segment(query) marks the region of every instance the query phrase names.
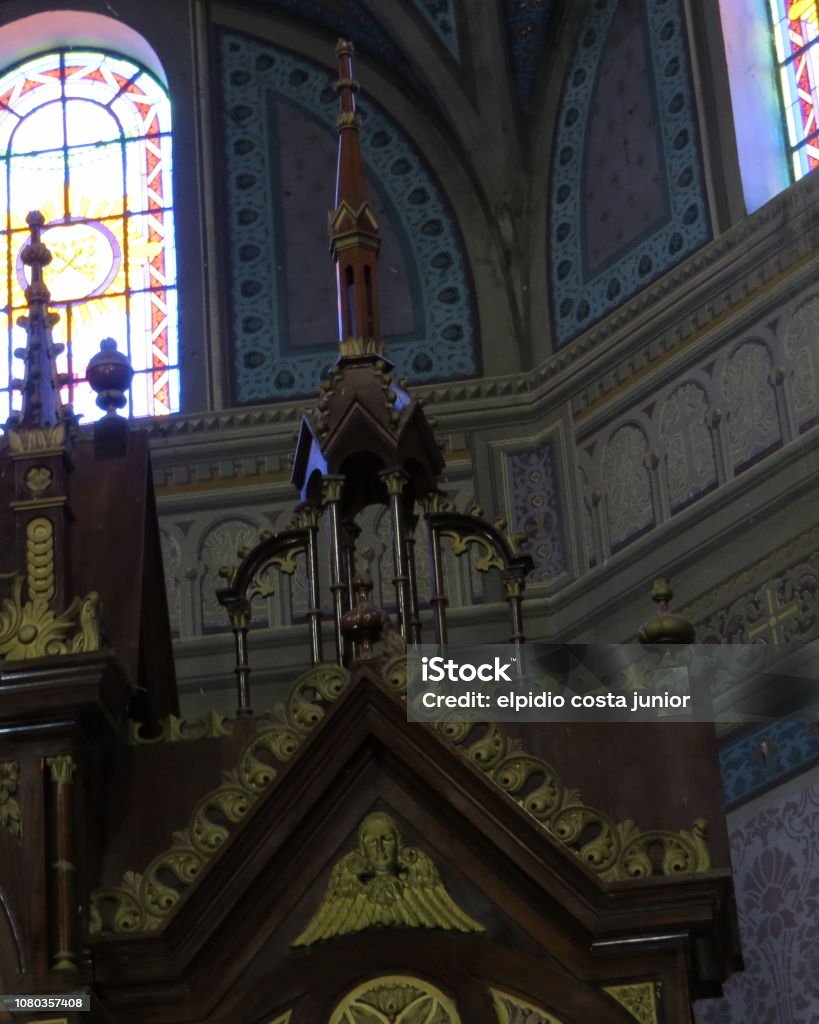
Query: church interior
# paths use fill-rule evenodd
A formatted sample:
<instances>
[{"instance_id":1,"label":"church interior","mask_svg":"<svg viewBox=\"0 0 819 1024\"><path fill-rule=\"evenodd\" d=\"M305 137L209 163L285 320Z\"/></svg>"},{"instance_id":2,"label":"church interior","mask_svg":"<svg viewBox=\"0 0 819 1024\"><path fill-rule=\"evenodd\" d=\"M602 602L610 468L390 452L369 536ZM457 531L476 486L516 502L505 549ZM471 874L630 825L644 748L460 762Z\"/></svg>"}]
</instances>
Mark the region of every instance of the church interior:
<instances>
[{"instance_id":1,"label":"church interior","mask_svg":"<svg viewBox=\"0 0 819 1024\"><path fill-rule=\"evenodd\" d=\"M0 364L0 1020L68 1024L816 1024L819 1007L819 714L742 718L758 677L726 653L717 723L408 721L408 648L415 644L619 646L696 644L799 655L819 634L819 175L819 0L102 0L0 0L0 255L6 294Z\"/></svg>"}]
</instances>

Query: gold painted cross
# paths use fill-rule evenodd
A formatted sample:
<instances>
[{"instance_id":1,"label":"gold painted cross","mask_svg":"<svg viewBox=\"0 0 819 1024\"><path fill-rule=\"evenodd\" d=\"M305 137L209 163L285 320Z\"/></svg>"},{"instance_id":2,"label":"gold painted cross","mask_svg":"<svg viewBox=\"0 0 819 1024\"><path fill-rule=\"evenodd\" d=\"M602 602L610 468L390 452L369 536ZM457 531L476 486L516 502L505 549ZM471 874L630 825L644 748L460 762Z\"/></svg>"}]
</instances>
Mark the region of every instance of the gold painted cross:
<instances>
[{"instance_id":1,"label":"gold painted cross","mask_svg":"<svg viewBox=\"0 0 819 1024\"><path fill-rule=\"evenodd\" d=\"M763 591L766 601L768 615L747 632L749 642L753 642L756 638L769 632L770 641L774 646L784 642L784 633L782 629L782 623L791 618L799 611L799 603L795 600L784 606L780 600L780 584L775 581L770 581L763 586Z\"/></svg>"}]
</instances>

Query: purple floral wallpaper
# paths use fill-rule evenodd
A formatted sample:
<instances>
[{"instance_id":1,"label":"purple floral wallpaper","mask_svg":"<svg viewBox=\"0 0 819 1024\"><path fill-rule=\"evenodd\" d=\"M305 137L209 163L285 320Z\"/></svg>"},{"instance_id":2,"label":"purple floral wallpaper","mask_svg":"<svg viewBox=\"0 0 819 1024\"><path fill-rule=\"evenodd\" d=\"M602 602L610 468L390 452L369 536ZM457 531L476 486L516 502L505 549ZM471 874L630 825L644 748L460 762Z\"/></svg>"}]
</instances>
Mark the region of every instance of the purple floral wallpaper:
<instances>
[{"instance_id":1,"label":"purple floral wallpaper","mask_svg":"<svg viewBox=\"0 0 819 1024\"><path fill-rule=\"evenodd\" d=\"M728 981L723 999L703 1001L697 1005L697 1024L815 1024L819 1019L819 785L814 785L780 804L766 809L731 832L731 849L746 970Z\"/></svg>"}]
</instances>

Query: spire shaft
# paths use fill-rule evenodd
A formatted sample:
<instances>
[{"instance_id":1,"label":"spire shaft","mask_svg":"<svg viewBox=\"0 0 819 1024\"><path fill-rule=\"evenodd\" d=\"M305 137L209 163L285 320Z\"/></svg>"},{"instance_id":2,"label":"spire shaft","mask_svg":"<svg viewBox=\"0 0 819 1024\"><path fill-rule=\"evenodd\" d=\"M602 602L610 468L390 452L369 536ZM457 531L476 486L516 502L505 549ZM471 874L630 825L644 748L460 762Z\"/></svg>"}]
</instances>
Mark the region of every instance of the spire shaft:
<instances>
[{"instance_id":1,"label":"spire shaft","mask_svg":"<svg viewBox=\"0 0 819 1024\"><path fill-rule=\"evenodd\" d=\"M21 259L31 270L31 281L25 292L28 308L27 314L18 319L18 324L26 329L27 339L25 348L14 353L25 363L25 375L19 385L22 395L22 411L13 418L15 426L25 428L55 426L65 418L59 391L62 382L54 359L61 349L52 340L52 328L59 318L48 310L50 295L43 278L43 268L51 262L52 254L41 239L44 218L39 211L31 211L26 218L31 232L30 242L22 249Z\"/></svg>"},{"instance_id":2,"label":"spire shaft","mask_svg":"<svg viewBox=\"0 0 819 1024\"><path fill-rule=\"evenodd\" d=\"M358 87L352 76L353 43L340 40L337 46L339 76L336 86L339 97L337 124L339 136L335 199L336 207L330 217L331 250L336 267L340 346L343 354L381 352L377 274L377 258L380 242L378 225L369 201L360 142L358 116L354 97Z\"/></svg>"}]
</instances>

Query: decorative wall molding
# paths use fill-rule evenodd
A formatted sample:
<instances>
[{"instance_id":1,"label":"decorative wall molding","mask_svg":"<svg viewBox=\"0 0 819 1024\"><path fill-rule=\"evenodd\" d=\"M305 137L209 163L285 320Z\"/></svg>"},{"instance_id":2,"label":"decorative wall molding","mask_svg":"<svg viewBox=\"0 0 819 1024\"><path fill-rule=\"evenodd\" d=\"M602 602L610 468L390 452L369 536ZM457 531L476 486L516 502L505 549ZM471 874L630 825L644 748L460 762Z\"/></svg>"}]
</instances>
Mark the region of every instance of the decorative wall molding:
<instances>
[{"instance_id":1,"label":"decorative wall molding","mask_svg":"<svg viewBox=\"0 0 819 1024\"><path fill-rule=\"evenodd\" d=\"M729 736L724 739L720 753L720 764L727 808L734 808L743 804L795 776L807 771L819 763L819 730L816 723L784 721L764 725L737 737Z\"/></svg>"},{"instance_id":2,"label":"decorative wall molding","mask_svg":"<svg viewBox=\"0 0 819 1024\"><path fill-rule=\"evenodd\" d=\"M546 582L564 573L570 567L564 534L565 500L562 496L558 467L559 454L555 452L554 441L550 438L535 447L519 450L510 447L505 452L505 481L507 486L513 529L527 535L527 550L534 562L534 569L529 578L531 582Z\"/></svg>"},{"instance_id":3,"label":"decorative wall molding","mask_svg":"<svg viewBox=\"0 0 819 1024\"><path fill-rule=\"evenodd\" d=\"M597 530L591 564L599 564L620 548L732 480L782 447L801 440L814 425L819 400L819 330L819 299L810 290L775 312L744 325L743 330L708 347L686 365L678 365L670 381L657 381L652 392L639 392L610 419L602 419L594 433L582 433L577 457L584 482L584 498Z\"/></svg>"}]
</instances>

